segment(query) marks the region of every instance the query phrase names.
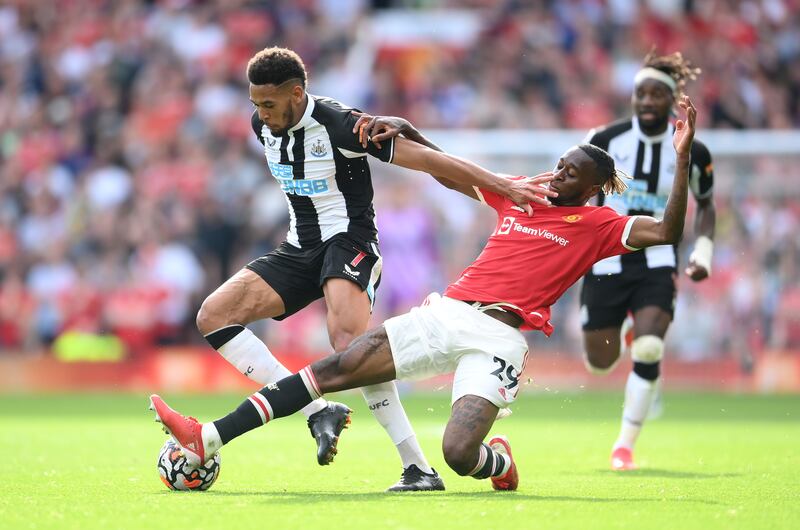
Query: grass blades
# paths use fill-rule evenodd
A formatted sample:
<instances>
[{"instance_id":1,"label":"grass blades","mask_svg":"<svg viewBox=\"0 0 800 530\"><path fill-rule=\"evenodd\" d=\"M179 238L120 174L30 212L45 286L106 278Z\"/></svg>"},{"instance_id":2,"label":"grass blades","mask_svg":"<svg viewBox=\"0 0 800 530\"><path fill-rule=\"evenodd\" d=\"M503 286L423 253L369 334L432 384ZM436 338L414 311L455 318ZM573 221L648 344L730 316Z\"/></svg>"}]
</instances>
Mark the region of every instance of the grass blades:
<instances>
[{"instance_id":1,"label":"grass blades","mask_svg":"<svg viewBox=\"0 0 800 530\"><path fill-rule=\"evenodd\" d=\"M519 492L493 492L489 482L456 476L443 462L439 444L449 410L449 393L407 395L403 401L429 460L444 478L448 491L424 494L388 494L383 491L400 477L401 465L391 442L372 417L357 392L335 396L355 409L352 427L343 433L334 465L322 468L315 463L315 445L301 416L278 420L223 447L220 479L205 493L169 492L159 479L155 461L166 436L152 420L146 395L0 396L0 525L4 528L93 528L204 529L266 527L276 530L307 528L387 529L614 528L746 529L794 527L800 515L800 396L741 396L666 393L664 417L646 424L635 454L640 470L621 474L608 470L608 456L618 431L622 393L527 393L513 406L514 414L491 430L509 436L521 475ZM203 421L215 419L238 405L244 396L166 396L172 406Z\"/></svg>"}]
</instances>

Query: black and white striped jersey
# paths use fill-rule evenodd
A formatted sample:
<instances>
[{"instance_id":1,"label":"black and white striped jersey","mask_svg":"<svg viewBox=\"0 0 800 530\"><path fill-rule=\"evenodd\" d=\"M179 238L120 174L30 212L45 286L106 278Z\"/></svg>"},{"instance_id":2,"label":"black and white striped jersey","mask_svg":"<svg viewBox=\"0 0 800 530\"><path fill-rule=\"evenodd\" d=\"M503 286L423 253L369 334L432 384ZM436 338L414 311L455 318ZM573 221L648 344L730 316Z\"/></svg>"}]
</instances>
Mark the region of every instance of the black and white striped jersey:
<instances>
[{"instance_id":1,"label":"black and white striped jersey","mask_svg":"<svg viewBox=\"0 0 800 530\"><path fill-rule=\"evenodd\" d=\"M274 137L254 110L251 120L253 130L262 144L270 172L284 191L289 209L290 221L287 242L298 248L309 248L322 243L339 233L349 233L358 239L366 241L377 240L371 176L367 158L367 153L385 162L391 162L394 148L394 139L383 142L381 150L371 143L366 149L361 146L352 130L357 120L349 108L333 100L308 94L307 107L301 119L283 135Z\"/></svg>"},{"instance_id":2,"label":"black and white striped jersey","mask_svg":"<svg viewBox=\"0 0 800 530\"><path fill-rule=\"evenodd\" d=\"M674 126L670 123L665 132L656 136L647 136L640 130L637 118L615 122L603 128L590 131L585 141L606 150L615 161L615 166L633 178L628 182L628 188L622 195L599 196L599 204L611 207L622 215L645 215L662 218L669 194L672 188L676 161L676 153L672 144ZM625 255L604 259L593 266L592 273L596 275L618 274L631 269L648 269L677 266L677 250L671 245L659 245ZM713 169L710 153L704 144L695 139L691 151L690 188L696 199L710 198L713 191Z\"/></svg>"}]
</instances>

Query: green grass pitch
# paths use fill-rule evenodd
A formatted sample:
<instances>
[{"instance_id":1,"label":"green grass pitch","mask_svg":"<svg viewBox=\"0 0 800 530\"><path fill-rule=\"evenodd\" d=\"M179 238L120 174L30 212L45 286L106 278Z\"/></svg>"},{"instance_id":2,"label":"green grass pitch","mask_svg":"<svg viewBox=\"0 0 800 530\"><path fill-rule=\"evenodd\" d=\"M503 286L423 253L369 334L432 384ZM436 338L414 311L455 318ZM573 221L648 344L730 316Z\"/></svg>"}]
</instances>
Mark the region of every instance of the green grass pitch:
<instances>
[{"instance_id":1,"label":"green grass pitch","mask_svg":"<svg viewBox=\"0 0 800 530\"><path fill-rule=\"evenodd\" d=\"M221 477L209 492L169 492L158 478L155 461L165 435L153 421L145 395L0 396L0 528L177 529L268 528L272 530L308 529L432 529L627 528L723 529L797 528L800 512L800 396L729 396L705 394L666 394L664 417L647 425L636 453L641 470L621 474L608 471L608 453L619 427L620 393L529 393L518 399L512 416L497 423L493 432L509 435L522 477L519 492L493 492L489 482L459 477L445 467L439 441L448 412L448 393L410 395L403 398L422 446L446 482L447 491L425 494L387 494L382 491L399 477L400 463L389 441L355 392L336 396L355 409L352 427L343 434L335 464L321 469L315 462L315 446L301 417L278 420L223 447ZM180 410L204 420L214 419L240 403L241 396L165 396Z\"/></svg>"}]
</instances>

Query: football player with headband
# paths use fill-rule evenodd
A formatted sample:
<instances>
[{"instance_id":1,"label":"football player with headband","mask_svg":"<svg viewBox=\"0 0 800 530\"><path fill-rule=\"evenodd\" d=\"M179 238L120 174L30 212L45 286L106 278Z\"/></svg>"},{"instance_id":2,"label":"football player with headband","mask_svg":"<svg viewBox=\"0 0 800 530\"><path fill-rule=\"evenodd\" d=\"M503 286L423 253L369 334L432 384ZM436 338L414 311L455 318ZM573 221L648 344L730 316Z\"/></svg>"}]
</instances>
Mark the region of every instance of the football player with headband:
<instances>
[{"instance_id":1,"label":"football player with headband","mask_svg":"<svg viewBox=\"0 0 800 530\"><path fill-rule=\"evenodd\" d=\"M612 448L611 467L616 470L634 469L633 449L646 418L660 408L660 363L664 355L664 337L673 318L678 277L677 244L650 247L627 255L610 257L595 264L584 278L581 295L581 313L587 370L600 374L609 373L627 351L633 363L626 384L621 430ZM686 84L701 72L679 53L663 56L651 52L646 56L643 68L635 75L632 102L634 116L590 131L586 141L609 152L618 168L632 177L627 190L621 195L598 194L598 205L609 206L622 215L645 215L658 217L662 215L672 185L676 155L670 144L675 128L671 120L677 102L681 101ZM713 169L709 149L696 138L691 148L690 187L697 204L694 222L694 246L684 273L693 281L701 281L711 275L715 218L713 198Z\"/></svg>"}]
</instances>

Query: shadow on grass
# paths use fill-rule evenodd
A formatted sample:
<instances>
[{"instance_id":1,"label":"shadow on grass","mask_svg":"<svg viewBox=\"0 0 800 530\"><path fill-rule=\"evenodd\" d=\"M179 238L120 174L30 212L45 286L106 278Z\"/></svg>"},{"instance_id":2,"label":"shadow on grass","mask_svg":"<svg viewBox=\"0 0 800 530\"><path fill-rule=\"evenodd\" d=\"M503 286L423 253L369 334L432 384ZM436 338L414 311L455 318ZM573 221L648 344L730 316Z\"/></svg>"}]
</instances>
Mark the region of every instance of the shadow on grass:
<instances>
[{"instance_id":1,"label":"shadow on grass","mask_svg":"<svg viewBox=\"0 0 800 530\"><path fill-rule=\"evenodd\" d=\"M622 472L609 469L604 469L596 470L600 473L606 475L612 475L636 477L672 478L677 479L704 479L725 478L740 477L742 473L709 473L691 472L652 468L645 468L643 469L631 470Z\"/></svg>"},{"instance_id":2,"label":"shadow on grass","mask_svg":"<svg viewBox=\"0 0 800 530\"><path fill-rule=\"evenodd\" d=\"M399 500L412 500L420 497L429 500L461 502L465 499L473 499L490 500L494 502L546 501L565 502L604 503L655 502L674 502L716 505L721 503L704 499L686 498L675 499L619 497L621 498L602 497L551 496L514 492L417 492L412 494L379 492L359 493L320 491L293 492L279 491L248 492L242 491L208 491L203 494L214 497L263 497L266 502L290 505L294 504L325 503L333 501L346 501L363 502L367 501L380 502ZM173 495L177 492L163 491L156 495Z\"/></svg>"}]
</instances>

